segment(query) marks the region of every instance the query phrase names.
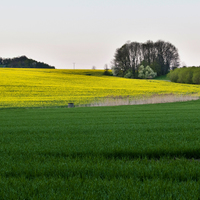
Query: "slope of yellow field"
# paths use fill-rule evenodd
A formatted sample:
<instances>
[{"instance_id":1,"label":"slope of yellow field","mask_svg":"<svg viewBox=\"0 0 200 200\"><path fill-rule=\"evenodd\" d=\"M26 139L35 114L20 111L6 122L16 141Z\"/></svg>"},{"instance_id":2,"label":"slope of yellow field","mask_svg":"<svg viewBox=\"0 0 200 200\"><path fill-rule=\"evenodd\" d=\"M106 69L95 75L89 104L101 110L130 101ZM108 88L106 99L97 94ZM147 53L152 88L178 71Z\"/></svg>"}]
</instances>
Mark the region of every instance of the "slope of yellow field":
<instances>
[{"instance_id":1,"label":"slope of yellow field","mask_svg":"<svg viewBox=\"0 0 200 200\"><path fill-rule=\"evenodd\" d=\"M32 107L55 106L64 106L71 102L75 103L75 105L86 104L90 103L101 98L110 96L114 97L118 96L127 97L125 96L133 97L150 96L156 94L193 94L200 95L200 85L193 85L173 83L165 81L149 80L141 80L120 78L109 76L103 76L103 70L71 70L49 69L0 69L0 108L13 107Z\"/></svg>"}]
</instances>

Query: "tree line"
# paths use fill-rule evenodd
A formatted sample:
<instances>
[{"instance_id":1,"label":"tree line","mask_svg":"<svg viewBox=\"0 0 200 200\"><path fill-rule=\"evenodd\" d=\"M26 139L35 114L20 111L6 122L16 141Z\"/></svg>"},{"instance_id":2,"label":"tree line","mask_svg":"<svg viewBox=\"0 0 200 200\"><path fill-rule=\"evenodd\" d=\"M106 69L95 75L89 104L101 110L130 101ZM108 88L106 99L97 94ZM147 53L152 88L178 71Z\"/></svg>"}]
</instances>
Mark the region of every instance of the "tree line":
<instances>
[{"instance_id":1,"label":"tree line","mask_svg":"<svg viewBox=\"0 0 200 200\"><path fill-rule=\"evenodd\" d=\"M198 67L192 66L194 67L188 67L178 68L172 71L167 75L172 82L180 83L195 84L200 84L200 66Z\"/></svg>"},{"instance_id":2,"label":"tree line","mask_svg":"<svg viewBox=\"0 0 200 200\"><path fill-rule=\"evenodd\" d=\"M114 58L112 62L112 67L113 75L118 76L123 76L123 78L127 74L131 75L132 78L138 78L139 72L139 68L142 64L144 67L148 66L155 72L156 72L158 76L163 75L167 75L165 74L169 73L170 69L174 69L178 67L179 65L179 58L178 49L172 44L171 43L160 40L154 43L153 41L148 40L147 42L143 43L133 42L129 42L125 43L122 47L117 49L115 53Z\"/></svg>"},{"instance_id":3,"label":"tree line","mask_svg":"<svg viewBox=\"0 0 200 200\"><path fill-rule=\"evenodd\" d=\"M1 58L0 56L0 67L7 68L46 68L55 69L55 67L54 67L42 62L38 62L32 59L30 59L25 56L20 56L22 57L8 58Z\"/></svg>"}]
</instances>

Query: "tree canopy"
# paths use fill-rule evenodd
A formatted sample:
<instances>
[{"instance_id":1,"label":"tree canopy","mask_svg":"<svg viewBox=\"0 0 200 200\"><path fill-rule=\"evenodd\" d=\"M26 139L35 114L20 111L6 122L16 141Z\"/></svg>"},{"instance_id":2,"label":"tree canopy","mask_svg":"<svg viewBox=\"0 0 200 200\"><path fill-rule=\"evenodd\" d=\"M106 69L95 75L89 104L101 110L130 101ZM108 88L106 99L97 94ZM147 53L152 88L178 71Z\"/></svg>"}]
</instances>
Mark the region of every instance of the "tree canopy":
<instances>
[{"instance_id":1,"label":"tree canopy","mask_svg":"<svg viewBox=\"0 0 200 200\"><path fill-rule=\"evenodd\" d=\"M174 70L171 70L169 74L167 75L173 83L174 82L180 83L195 84L200 84L200 66L198 67L192 66L194 67L188 67L178 68Z\"/></svg>"},{"instance_id":2,"label":"tree canopy","mask_svg":"<svg viewBox=\"0 0 200 200\"><path fill-rule=\"evenodd\" d=\"M42 62L39 62L32 59L30 59L25 56L20 56L22 57L8 58L1 58L0 56L0 67L13 68L48 68L55 69L55 67L49 65Z\"/></svg>"},{"instance_id":3,"label":"tree canopy","mask_svg":"<svg viewBox=\"0 0 200 200\"><path fill-rule=\"evenodd\" d=\"M159 75L166 75L170 70L171 69L177 68L179 65L179 58L178 49L173 45L171 43L160 40L154 43L154 42L149 40L145 43L132 42L128 42L121 47L116 50L112 64L113 74L117 76L124 76L128 73L132 72L132 77L137 78L138 78L139 70L139 68L142 64L144 67L148 66L155 72Z\"/></svg>"}]
</instances>

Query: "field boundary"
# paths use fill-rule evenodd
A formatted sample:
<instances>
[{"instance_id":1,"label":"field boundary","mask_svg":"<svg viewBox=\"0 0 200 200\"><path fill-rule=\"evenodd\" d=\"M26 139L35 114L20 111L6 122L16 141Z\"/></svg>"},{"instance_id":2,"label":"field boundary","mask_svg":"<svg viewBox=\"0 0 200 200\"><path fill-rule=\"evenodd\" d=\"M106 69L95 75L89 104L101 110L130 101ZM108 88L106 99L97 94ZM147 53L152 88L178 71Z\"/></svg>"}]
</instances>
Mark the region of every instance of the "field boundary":
<instances>
[{"instance_id":1,"label":"field boundary","mask_svg":"<svg viewBox=\"0 0 200 200\"><path fill-rule=\"evenodd\" d=\"M93 101L91 104L88 104L76 105L76 107L87 107L106 106L113 106L128 105L132 105L151 104L166 103L179 102L197 100L199 100L200 98L197 94L189 95L181 95L169 94L165 94L157 95L159 94L155 94L151 96L129 97L130 96L125 97L119 96L116 97L112 96L102 97Z\"/></svg>"}]
</instances>

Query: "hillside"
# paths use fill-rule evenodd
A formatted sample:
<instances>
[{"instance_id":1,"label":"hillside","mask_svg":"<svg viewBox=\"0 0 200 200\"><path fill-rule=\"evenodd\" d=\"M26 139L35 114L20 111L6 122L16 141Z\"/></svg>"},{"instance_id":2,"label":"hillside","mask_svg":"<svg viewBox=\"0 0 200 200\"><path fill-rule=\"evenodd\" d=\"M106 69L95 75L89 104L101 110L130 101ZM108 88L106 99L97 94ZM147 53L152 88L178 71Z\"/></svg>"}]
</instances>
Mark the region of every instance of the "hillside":
<instances>
[{"instance_id":1,"label":"hillside","mask_svg":"<svg viewBox=\"0 0 200 200\"><path fill-rule=\"evenodd\" d=\"M45 63L36 61L37 60L30 59L25 56L20 56L22 57L8 58L4 58L6 59L0 58L0 68L45 68L54 69L56 68Z\"/></svg>"},{"instance_id":2,"label":"hillside","mask_svg":"<svg viewBox=\"0 0 200 200\"><path fill-rule=\"evenodd\" d=\"M114 105L117 100L117 105L131 104L140 99L152 97L163 96L165 100L166 95L193 95L200 96L200 85L179 84L165 81L153 80L147 80L129 79L103 75L103 70L71 70L45 69L4 69L6 68L0 70L0 78L1 82L0 89L0 108L17 107L26 107L61 106L66 106L69 102L73 102L76 106L86 104L103 103L99 105L106 105L105 100L113 101Z\"/></svg>"}]
</instances>

